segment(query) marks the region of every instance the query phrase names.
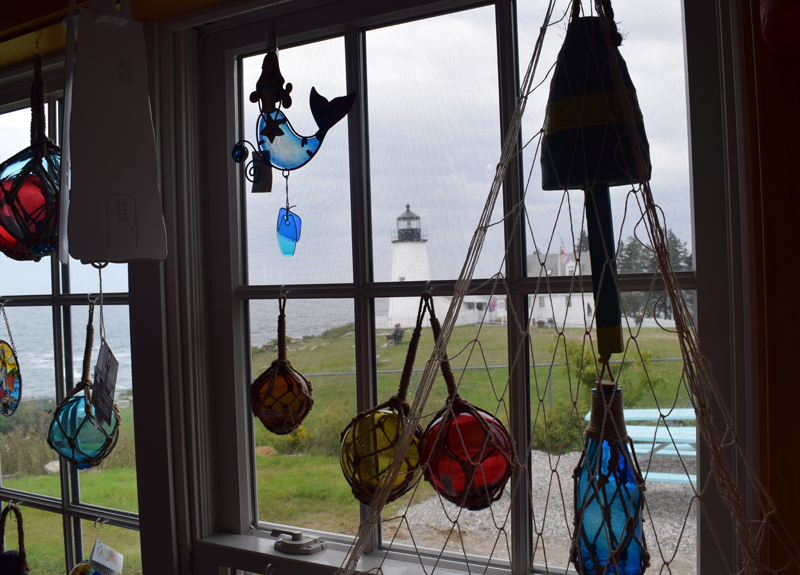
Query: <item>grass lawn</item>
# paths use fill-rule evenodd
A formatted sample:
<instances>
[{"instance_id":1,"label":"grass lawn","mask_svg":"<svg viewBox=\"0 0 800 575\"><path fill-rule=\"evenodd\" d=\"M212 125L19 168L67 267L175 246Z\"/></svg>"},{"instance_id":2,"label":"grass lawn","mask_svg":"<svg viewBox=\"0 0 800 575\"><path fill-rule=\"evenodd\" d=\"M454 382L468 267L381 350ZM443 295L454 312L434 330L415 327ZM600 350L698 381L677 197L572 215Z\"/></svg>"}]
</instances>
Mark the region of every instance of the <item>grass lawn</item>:
<instances>
[{"instance_id":1,"label":"grass lawn","mask_svg":"<svg viewBox=\"0 0 800 575\"><path fill-rule=\"evenodd\" d=\"M82 502L132 512L138 511L138 502L133 435L133 406L121 408L120 438L115 449L100 468L79 472ZM14 441L17 460L3 459L3 472L8 473L7 463L17 463L17 478L3 478L3 487L47 496L61 497L60 476L34 474L34 470L41 470L44 463L56 459L56 455L47 445L44 437L37 438L42 429L37 428L9 429L2 436L5 441ZM64 574L67 567L65 563L63 523L61 515L22 506L26 549L33 574ZM88 555L97 538L124 555L124 574L142 574L138 532L106 525L96 530L92 521L82 521L84 555ZM17 549L16 523L10 518L6 530L6 549ZM28 438L30 432L36 435L37 441L20 442L18 436ZM38 416L28 419L38 422ZM20 418L20 425L24 424L25 418Z\"/></svg>"},{"instance_id":2,"label":"grass lawn","mask_svg":"<svg viewBox=\"0 0 800 575\"><path fill-rule=\"evenodd\" d=\"M257 420L254 424L256 446L272 446L278 454L267 455L263 450L256 456L259 514L261 520L312 527L324 531L355 534L359 523L359 506L342 475L338 458L340 433L356 414L355 345L352 331L344 327L321 336L290 340L288 355L294 367L304 374L339 373L309 376L314 388L315 407L299 430L283 437L268 433ZM561 437L573 399L579 403L572 418L585 414L584 393L579 390L577 371L549 364L579 361L583 330L568 329L558 343L552 329L533 329L529 353L534 363L548 365L531 368L532 417L535 441L546 415L552 441ZM460 395L507 421L506 367L508 357L505 326L472 326L455 327L449 348ZM674 401L687 406L686 392L680 384L682 362L655 362L651 359L681 356L676 336L657 329L642 329L635 339L628 339L626 362L618 374L628 407L652 407ZM131 511L138 511L133 433L133 411L130 406L123 409L120 442L101 470L80 473L82 500L95 505ZM40 412L18 422L39 422L37 429L4 429L1 437L15 446L26 445L15 461L21 467L17 478L3 480L4 487L57 497L61 496L58 477L38 474L44 462L55 459L49 449L42 451L40 441L30 442L28 433L40 434ZM62 516L24 507L26 546L34 574L65 573ZM139 533L106 525L95 531L91 521L83 521L84 553L89 553L96 537L125 555L125 575L141 573ZM377 371L402 370L411 333L400 346L377 347ZM377 381L378 402L384 401L397 391L400 373L379 373ZM252 350L253 374L260 374L277 356L274 344ZM441 374L428 401L428 418L444 404L447 395ZM416 368L422 370L433 346L432 331L423 328ZM384 517L390 517L406 506L410 495L387 506ZM418 502L433 494L432 488L422 480L414 497ZM7 548L16 549L16 532L12 521L7 530ZM580 380L596 378L591 361ZM9 473L10 458L3 455L3 471ZM564 339L572 343L571 353L565 353ZM413 400L414 382L412 377L408 400ZM464 370L465 366L480 368Z\"/></svg>"},{"instance_id":3,"label":"grass lawn","mask_svg":"<svg viewBox=\"0 0 800 575\"><path fill-rule=\"evenodd\" d=\"M310 526L321 530L353 534L358 527L359 507L342 475L338 460L340 434L356 413L355 346L352 330L342 329L331 335L290 340L287 354L295 369L307 375L313 386L314 408L299 430L285 436L272 435L255 419L255 446L271 446L280 456L257 456L259 519L271 522ZM588 386L584 383L579 390L577 371L568 374L567 367L549 364L566 362L564 338L573 346L571 362L584 337L583 329L567 329L558 344L553 329L533 329L531 336L531 356L534 362L548 364L531 370L532 423L537 449L548 443L543 433L546 419L550 446L559 445L571 410L572 425L588 411ZM508 364L506 326L482 326L460 326L454 329L449 348L453 370L462 396L507 422L507 368L486 368ZM682 361L655 362L651 359L681 357L677 337L658 329L644 329L628 340L625 364L614 368L626 396L626 407L653 407L677 401L682 405L689 405L681 383ZM377 380L378 402L383 402L397 392L401 374L380 372L402 369L408 349L409 332L401 345L382 347L383 338L379 333L376 363L379 373ZM253 350L253 373L258 376L278 355L273 343ZM440 373L427 405L423 428L446 399L445 385ZM415 369L423 369L434 343L431 329L425 328L422 333ZM434 491L423 481L414 500L420 500ZM586 381L597 377L593 362L580 379ZM576 428L567 449L574 449L580 443L580 431ZM402 500L386 511L387 517L400 507ZM408 401L413 400L414 382L412 377ZM308 374L338 373L332 376ZM573 398L578 406L572 410ZM474 341L479 334L480 345ZM464 370L465 366L480 368Z\"/></svg>"}]
</instances>

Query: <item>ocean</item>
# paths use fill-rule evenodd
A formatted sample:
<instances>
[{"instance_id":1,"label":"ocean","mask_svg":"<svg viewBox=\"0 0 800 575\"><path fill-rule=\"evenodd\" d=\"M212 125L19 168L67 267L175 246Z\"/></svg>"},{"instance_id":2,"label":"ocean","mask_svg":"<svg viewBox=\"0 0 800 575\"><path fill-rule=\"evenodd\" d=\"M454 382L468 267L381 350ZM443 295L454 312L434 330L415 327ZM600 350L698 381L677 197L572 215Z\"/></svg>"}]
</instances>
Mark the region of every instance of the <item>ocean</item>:
<instances>
[{"instance_id":1,"label":"ocean","mask_svg":"<svg viewBox=\"0 0 800 575\"><path fill-rule=\"evenodd\" d=\"M55 398L55 362L51 307L8 307L7 312L11 331L16 347L22 380L22 401L34 398ZM294 338L306 335L318 335L327 329L354 322L353 300L290 300L286 303L287 335ZM130 338L128 306L108 305L103 307L107 342L120 364L116 388L117 394L132 389ZM277 337L278 306L276 301L251 301L251 346L262 346ZM71 311L72 323L72 375L74 384L80 381L85 343L88 306L74 306ZM92 371L97 360L100 344L100 330L99 305L95 309L94 325L95 329L92 357ZM388 300L376 300L376 315L387 314ZM0 325L0 339L8 340L4 326Z\"/></svg>"}]
</instances>

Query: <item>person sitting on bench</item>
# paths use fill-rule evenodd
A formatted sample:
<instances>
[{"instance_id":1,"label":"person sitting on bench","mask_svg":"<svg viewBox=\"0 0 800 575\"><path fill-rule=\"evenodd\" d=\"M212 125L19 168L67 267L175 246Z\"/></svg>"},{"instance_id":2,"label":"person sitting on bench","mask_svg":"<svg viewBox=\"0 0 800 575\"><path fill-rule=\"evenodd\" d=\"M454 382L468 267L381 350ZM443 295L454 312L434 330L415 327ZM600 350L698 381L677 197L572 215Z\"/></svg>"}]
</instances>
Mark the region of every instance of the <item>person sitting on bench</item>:
<instances>
[{"instance_id":1,"label":"person sitting on bench","mask_svg":"<svg viewBox=\"0 0 800 575\"><path fill-rule=\"evenodd\" d=\"M385 338L386 342L385 342L384 346L388 345L390 340L394 345L398 345L402 340L405 331L401 328L401 324L397 323L399 324L395 324L395 327L392 333L386 335Z\"/></svg>"}]
</instances>

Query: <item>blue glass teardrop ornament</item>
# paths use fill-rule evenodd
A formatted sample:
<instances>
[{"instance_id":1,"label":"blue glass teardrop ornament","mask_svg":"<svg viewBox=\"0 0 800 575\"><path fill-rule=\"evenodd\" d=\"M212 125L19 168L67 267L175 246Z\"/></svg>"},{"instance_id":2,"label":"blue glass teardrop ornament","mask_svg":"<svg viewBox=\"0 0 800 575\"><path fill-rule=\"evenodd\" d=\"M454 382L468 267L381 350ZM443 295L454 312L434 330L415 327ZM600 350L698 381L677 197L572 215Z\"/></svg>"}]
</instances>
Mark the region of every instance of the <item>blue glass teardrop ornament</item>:
<instances>
[{"instance_id":1,"label":"blue glass teardrop ornament","mask_svg":"<svg viewBox=\"0 0 800 575\"><path fill-rule=\"evenodd\" d=\"M277 230L278 236L283 237L288 240L294 242L299 241L301 232L301 218L294 213L284 208L280 208L277 224Z\"/></svg>"},{"instance_id":2,"label":"blue glass teardrop ornament","mask_svg":"<svg viewBox=\"0 0 800 575\"><path fill-rule=\"evenodd\" d=\"M276 228L277 233L278 243L282 254L287 257L294 256L296 245L300 238L302 221L300 217L285 208L280 208Z\"/></svg>"},{"instance_id":3,"label":"blue glass teardrop ornament","mask_svg":"<svg viewBox=\"0 0 800 575\"><path fill-rule=\"evenodd\" d=\"M601 395L592 390L592 420L586 433L586 445L575 472L575 535L577 542L572 559L577 571L583 575L642 575L649 564L649 556L642 531L643 481L635 456L629 448L622 410L622 395L620 390L604 383ZM620 416L615 419L611 414L618 409L605 409L612 402L617 402Z\"/></svg>"}]
</instances>

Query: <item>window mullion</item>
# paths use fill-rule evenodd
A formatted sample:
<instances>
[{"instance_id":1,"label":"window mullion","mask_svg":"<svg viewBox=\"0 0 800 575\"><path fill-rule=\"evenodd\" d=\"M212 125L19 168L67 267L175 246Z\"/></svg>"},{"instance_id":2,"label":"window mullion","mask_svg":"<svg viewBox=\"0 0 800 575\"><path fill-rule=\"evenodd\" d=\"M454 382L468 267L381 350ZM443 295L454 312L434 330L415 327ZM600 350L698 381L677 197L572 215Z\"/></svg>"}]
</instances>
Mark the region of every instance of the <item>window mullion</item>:
<instances>
[{"instance_id":1,"label":"window mullion","mask_svg":"<svg viewBox=\"0 0 800 575\"><path fill-rule=\"evenodd\" d=\"M355 105L348 116L348 131L350 172L352 244L353 248L353 283L358 288L373 280L372 257L371 209L369 186L369 164L368 159L367 118L365 32L349 25L344 33L345 47L347 92L358 94ZM355 295L354 302L357 412L362 412L376 404L377 394L377 377L375 359L375 336L374 300L363 295ZM366 547L368 552L380 545L380 529L377 525L373 530L372 542ZM368 506L360 504L361 523L367 519Z\"/></svg>"},{"instance_id":2,"label":"window mullion","mask_svg":"<svg viewBox=\"0 0 800 575\"><path fill-rule=\"evenodd\" d=\"M509 381L509 424L519 462L529 461L530 416L529 353L525 336L511 326L520 325L527 326L527 295L519 290L510 290L509 295L508 349ZM495 10L498 61L499 103L501 136L505 135L510 127L516 104L519 82L516 34L516 3L512 0L497 0ZM522 204L523 190L523 175L519 156L514 156L508 166L503 187L503 209L507 217L505 221L505 243L508 248L506 260L506 279L513 284L526 276L526 265L524 227L520 225L520 213L515 209ZM514 575L524 575L529 573L532 557L530 478L527 465L516 465L512 478L511 509L511 570ZM517 316L517 321L510 321L512 312ZM517 145L521 150L521 134Z\"/></svg>"}]
</instances>

